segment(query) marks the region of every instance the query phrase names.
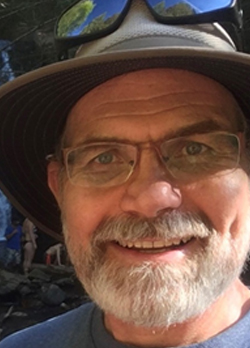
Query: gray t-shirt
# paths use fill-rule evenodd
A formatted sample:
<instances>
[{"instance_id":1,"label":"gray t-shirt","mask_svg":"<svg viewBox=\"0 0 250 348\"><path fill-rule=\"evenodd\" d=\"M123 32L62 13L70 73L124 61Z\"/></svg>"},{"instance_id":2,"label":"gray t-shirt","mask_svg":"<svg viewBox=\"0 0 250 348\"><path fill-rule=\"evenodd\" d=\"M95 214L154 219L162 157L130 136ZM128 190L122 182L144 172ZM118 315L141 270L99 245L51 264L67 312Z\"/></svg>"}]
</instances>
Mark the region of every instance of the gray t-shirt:
<instances>
[{"instance_id":1,"label":"gray t-shirt","mask_svg":"<svg viewBox=\"0 0 250 348\"><path fill-rule=\"evenodd\" d=\"M108 333L103 324L103 313L95 304L89 303L78 308L67 313L11 335L0 342L0 348L127 348L132 347L118 342ZM208 340L198 344L197 343L184 348L250 348L250 310L241 320L227 330Z\"/></svg>"}]
</instances>

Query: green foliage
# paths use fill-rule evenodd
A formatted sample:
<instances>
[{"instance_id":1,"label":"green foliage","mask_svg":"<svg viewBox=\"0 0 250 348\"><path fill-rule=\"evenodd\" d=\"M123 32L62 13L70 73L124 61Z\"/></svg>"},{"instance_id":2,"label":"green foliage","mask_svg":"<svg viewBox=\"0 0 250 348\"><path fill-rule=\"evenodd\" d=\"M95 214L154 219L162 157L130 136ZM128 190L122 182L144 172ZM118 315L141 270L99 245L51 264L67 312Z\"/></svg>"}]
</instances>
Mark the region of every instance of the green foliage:
<instances>
[{"instance_id":1,"label":"green foliage","mask_svg":"<svg viewBox=\"0 0 250 348\"><path fill-rule=\"evenodd\" d=\"M55 20L63 10L72 4L74 0L0 0L0 39L13 40L33 31L41 29L41 27L46 27L50 23L54 23Z\"/></svg>"},{"instance_id":2,"label":"green foliage","mask_svg":"<svg viewBox=\"0 0 250 348\"><path fill-rule=\"evenodd\" d=\"M98 32L113 24L116 20L118 16L118 14L116 14L112 16L105 20L106 14L107 13L104 13L95 18L88 26L86 26L82 32L82 34L88 34Z\"/></svg>"},{"instance_id":3,"label":"green foliage","mask_svg":"<svg viewBox=\"0 0 250 348\"><path fill-rule=\"evenodd\" d=\"M69 6L73 4L76 0L0 0L0 86L12 78L23 74L27 72L57 61L57 53L55 47L53 35L54 23L61 13Z\"/></svg>"},{"instance_id":4,"label":"green foliage","mask_svg":"<svg viewBox=\"0 0 250 348\"><path fill-rule=\"evenodd\" d=\"M156 5L155 5L154 9L159 15L171 17L178 17L187 16L195 14L195 12L190 5L181 2L173 6L166 8L164 0L161 2L160 2Z\"/></svg>"},{"instance_id":5,"label":"green foliage","mask_svg":"<svg viewBox=\"0 0 250 348\"><path fill-rule=\"evenodd\" d=\"M160 2L154 6L154 9L158 14L163 15L165 12L165 2L164 0Z\"/></svg>"},{"instance_id":6,"label":"green foliage","mask_svg":"<svg viewBox=\"0 0 250 348\"><path fill-rule=\"evenodd\" d=\"M88 16L93 10L95 6L94 2L91 0L84 0L82 1L81 1L75 5L62 16L58 24L57 33L58 36L63 37L67 36L71 32L75 29L77 29L80 25L84 23Z\"/></svg>"}]
</instances>

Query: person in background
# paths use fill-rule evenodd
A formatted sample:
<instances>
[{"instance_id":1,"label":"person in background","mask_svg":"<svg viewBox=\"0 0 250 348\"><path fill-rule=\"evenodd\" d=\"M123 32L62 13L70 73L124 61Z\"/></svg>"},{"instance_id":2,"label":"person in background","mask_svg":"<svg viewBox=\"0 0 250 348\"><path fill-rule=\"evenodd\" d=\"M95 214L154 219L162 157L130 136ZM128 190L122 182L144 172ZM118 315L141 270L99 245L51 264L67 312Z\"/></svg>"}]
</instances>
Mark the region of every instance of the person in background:
<instances>
[{"instance_id":1,"label":"person in background","mask_svg":"<svg viewBox=\"0 0 250 348\"><path fill-rule=\"evenodd\" d=\"M24 244L23 247L24 258L23 263L23 271L26 276L29 272L31 268L32 263L37 247L36 238L37 240L36 228L34 224L27 218L26 218L23 223Z\"/></svg>"},{"instance_id":2,"label":"person in background","mask_svg":"<svg viewBox=\"0 0 250 348\"><path fill-rule=\"evenodd\" d=\"M22 226L20 225L20 221L16 219L13 219L10 226L7 227L5 233L5 237L7 241L6 244L6 249L4 266L6 267L15 266L19 265L21 262L21 246L22 230Z\"/></svg>"},{"instance_id":3,"label":"person in background","mask_svg":"<svg viewBox=\"0 0 250 348\"><path fill-rule=\"evenodd\" d=\"M50 265L52 264L62 266L62 262L61 258L63 250L64 250L64 246L62 243L58 243L48 248L45 253L45 261L46 265Z\"/></svg>"}]
</instances>

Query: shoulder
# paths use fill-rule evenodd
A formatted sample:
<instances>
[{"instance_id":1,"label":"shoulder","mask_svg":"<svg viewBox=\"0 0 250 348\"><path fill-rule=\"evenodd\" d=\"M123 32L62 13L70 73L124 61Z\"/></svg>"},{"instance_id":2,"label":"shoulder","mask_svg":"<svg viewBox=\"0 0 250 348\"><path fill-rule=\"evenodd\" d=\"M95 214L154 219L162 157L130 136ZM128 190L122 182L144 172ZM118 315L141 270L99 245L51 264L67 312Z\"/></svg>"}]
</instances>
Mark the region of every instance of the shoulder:
<instances>
[{"instance_id":1,"label":"shoulder","mask_svg":"<svg viewBox=\"0 0 250 348\"><path fill-rule=\"evenodd\" d=\"M84 347L83 342L88 338L90 330L90 324L95 305L92 303L88 303L79 307L64 314L13 334L9 336L0 342L0 348L53 348L58 347L63 348Z\"/></svg>"},{"instance_id":2,"label":"shoulder","mask_svg":"<svg viewBox=\"0 0 250 348\"><path fill-rule=\"evenodd\" d=\"M34 226L34 225L29 219L25 219L22 226L24 227L22 228L29 228Z\"/></svg>"}]
</instances>

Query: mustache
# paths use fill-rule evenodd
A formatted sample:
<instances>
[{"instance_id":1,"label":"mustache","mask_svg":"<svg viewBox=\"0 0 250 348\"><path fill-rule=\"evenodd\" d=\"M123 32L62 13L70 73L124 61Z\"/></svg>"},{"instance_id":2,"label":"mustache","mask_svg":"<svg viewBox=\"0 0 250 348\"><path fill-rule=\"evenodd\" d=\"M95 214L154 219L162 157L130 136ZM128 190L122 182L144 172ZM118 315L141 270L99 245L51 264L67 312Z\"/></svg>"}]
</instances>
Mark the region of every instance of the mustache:
<instances>
[{"instance_id":1,"label":"mustache","mask_svg":"<svg viewBox=\"0 0 250 348\"><path fill-rule=\"evenodd\" d=\"M211 235L214 230L212 224L208 218L202 214L187 212L173 211L162 216L153 219L144 218L135 216L121 215L117 217L111 217L103 221L96 229L92 236L92 245L112 241L121 241L128 240L133 242L139 239L147 238L164 239L171 239L188 237L205 238Z\"/></svg>"}]
</instances>

